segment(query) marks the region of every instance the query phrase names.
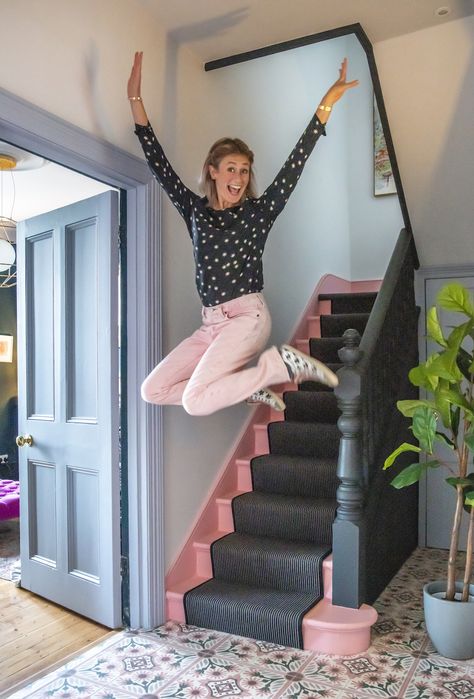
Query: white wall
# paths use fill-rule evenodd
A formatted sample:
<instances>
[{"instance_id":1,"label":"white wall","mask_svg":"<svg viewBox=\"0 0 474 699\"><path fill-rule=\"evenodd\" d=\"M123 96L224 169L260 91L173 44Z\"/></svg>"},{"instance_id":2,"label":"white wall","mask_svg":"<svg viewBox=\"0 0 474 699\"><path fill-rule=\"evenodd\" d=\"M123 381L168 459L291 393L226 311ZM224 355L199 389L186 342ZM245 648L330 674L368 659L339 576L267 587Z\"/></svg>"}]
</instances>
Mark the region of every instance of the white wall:
<instances>
[{"instance_id":1,"label":"white wall","mask_svg":"<svg viewBox=\"0 0 474 699\"><path fill-rule=\"evenodd\" d=\"M351 252L351 277L352 281L370 278L382 278L399 233L404 224L397 194L374 197L373 142L373 89L367 59L356 39L352 38L347 40L347 50L352 72L360 81L357 91L357 98L352 101L349 109L346 113L346 124L345 131L347 164L346 169L348 200L349 235Z\"/></svg>"},{"instance_id":2,"label":"white wall","mask_svg":"<svg viewBox=\"0 0 474 699\"><path fill-rule=\"evenodd\" d=\"M169 40L152 15L132 0L46 0L17 0L13 3L2 3L2 24L11 36L21 37L21 51L16 51L14 62L8 42L0 43L1 64L10 67L0 77L0 86L59 116L134 153L141 154L131 127L125 87L134 49L145 50L145 72L143 90L149 115L172 161L188 186L195 187L201 164L210 143L222 134L239 135L250 142L256 151L258 177L261 187L270 181L296 141L337 68L341 54L335 50L310 65L284 54L255 62L249 74L248 64L206 74L192 54ZM329 162L341 163L345 148L354 134L345 121L343 103L335 109L328 127L328 137L319 143L296 192L271 235L265 257L266 291L275 319L274 339L284 339L321 274L329 271L346 276L360 272L362 262L348 245L347 189L338 170L330 170ZM247 413L246 406L237 406L205 418L191 418L179 408L165 408L165 440L166 560L173 559ZM164 306L164 343L166 351L191 332L199 321L199 302L194 287L191 245L184 226L173 208L164 200L163 232ZM401 91L413 92L410 67L406 65L402 83L397 72L397 53L406 48L386 42L378 47L383 62L382 81L388 81L389 115L394 118L396 147L403 154L402 173L404 180L410 173L413 144L413 122L398 105ZM268 80L262 66L274 60L279 78ZM292 237L294 217L301 212L298 239ZM319 187L309 187L312 196L305 196L303 181L313 180ZM437 174L418 168L425 181ZM304 104L302 112L297 110L299 99ZM359 241L365 240L359 228Z\"/></svg>"},{"instance_id":3,"label":"white wall","mask_svg":"<svg viewBox=\"0 0 474 699\"><path fill-rule=\"evenodd\" d=\"M420 259L422 265L468 264L474 262L473 222L474 218L473 184L474 180L474 81L473 56L474 16L377 43L374 48L396 151Z\"/></svg>"}]
</instances>

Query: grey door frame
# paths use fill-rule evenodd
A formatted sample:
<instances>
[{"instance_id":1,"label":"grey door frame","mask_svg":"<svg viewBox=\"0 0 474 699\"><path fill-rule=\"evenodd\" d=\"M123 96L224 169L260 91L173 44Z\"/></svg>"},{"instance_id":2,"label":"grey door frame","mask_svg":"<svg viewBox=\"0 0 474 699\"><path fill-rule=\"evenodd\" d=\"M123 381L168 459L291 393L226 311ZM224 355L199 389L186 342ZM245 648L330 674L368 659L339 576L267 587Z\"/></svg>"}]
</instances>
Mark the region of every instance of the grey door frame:
<instances>
[{"instance_id":1,"label":"grey door frame","mask_svg":"<svg viewBox=\"0 0 474 699\"><path fill-rule=\"evenodd\" d=\"M137 629L149 629L163 623L165 612L163 499L162 413L160 409L147 405L140 399L139 384L161 355L161 275L160 194L158 185L151 177L145 162L125 151L0 88L0 139L127 192L127 369L129 544L130 600L130 626Z\"/></svg>"}]
</instances>

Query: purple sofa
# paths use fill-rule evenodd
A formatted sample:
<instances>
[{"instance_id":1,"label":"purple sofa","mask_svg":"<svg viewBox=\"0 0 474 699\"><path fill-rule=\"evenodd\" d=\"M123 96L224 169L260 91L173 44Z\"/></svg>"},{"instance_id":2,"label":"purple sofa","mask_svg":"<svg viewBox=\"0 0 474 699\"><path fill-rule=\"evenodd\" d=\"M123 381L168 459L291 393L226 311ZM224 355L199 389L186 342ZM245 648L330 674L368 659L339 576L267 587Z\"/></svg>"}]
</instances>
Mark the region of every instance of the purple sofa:
<instances>
[{"instance_id":1,"label":"purple sofa","mask_svg":"<svg viewBox=\"0 0 474 699\"><path fill-rule=\"evenodd\" d=\"M18 481L4 479L0 479L0 521L7 520L19 517L20 501L20 485Z\"/></svg>"}]
</instances>

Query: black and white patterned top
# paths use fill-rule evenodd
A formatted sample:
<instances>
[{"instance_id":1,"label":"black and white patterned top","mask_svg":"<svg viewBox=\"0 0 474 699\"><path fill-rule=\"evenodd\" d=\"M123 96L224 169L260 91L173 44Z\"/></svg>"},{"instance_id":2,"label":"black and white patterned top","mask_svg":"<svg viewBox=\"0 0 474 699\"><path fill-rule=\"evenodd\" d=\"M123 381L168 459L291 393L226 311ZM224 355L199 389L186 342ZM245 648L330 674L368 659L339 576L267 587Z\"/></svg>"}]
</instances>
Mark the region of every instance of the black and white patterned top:
<instances>
[{"instance_id":1,"label":"black and white patterned top","mask_svg":"<svg viewBox=\"0 0 474 699\"><path fill-rule=\"evenodd\" d=\"M315 114L294 149L272 183L259 198L248 198L240 205L222 210L209 208L207 197L200 197L185 186L172 168L150 125L144 126L136 124L135 132L139 138L151 171L166 192L185 221L193 243L196 271L196 286L203 305L208 307L220 304L240 296L261 291L263 287L262 255L268 234L276 218L282 211L301 174L305 164L321 134L325 135L325 129Z\"/></svg>"}]
</instances>

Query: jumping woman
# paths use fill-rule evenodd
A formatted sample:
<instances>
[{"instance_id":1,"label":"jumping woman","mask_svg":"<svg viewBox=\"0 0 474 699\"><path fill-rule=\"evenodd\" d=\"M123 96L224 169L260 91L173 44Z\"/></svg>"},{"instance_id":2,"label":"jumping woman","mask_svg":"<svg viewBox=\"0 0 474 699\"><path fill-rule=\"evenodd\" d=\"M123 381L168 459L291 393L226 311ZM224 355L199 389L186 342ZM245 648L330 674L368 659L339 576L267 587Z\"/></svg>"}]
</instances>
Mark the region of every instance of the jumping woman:
<instances>
[{"instance_id":1,"label":"jumping woman","mask_svg":"<svg viewBox=\"0 0 474 699\"><path fill-rule=\"evenodd\" d=\"M253 172L254 154L244 142L236 138L221 138L211 148L204 163L201 177L202 197L187 188L170 165L148 120L141 93L142 53L137 51L128 83L128 95L137 134L152 172L185 221L192 242L196 267L196 285L202 304L202 326L188 338L184 340L157 365L145 380L141 389L143 400L160 405L182 405L190 415L207 415L238 402L264 403L281 412L285 407L283 400L268 387L277 384L315 380L334 387L338 382L336 375L322 363L290 346L272 347L262 352L270 336L271 318L263 296L262 256L269 231L286 204L319 137L323 134L333 106L347 90L357 85L359 81L346 82L347 60L342 61L338 80L329 88L296 146L274 180L259 198L256 193ZM246 365L260 354L257 364L251 367Z\"/></svg>"}]
</instances>

